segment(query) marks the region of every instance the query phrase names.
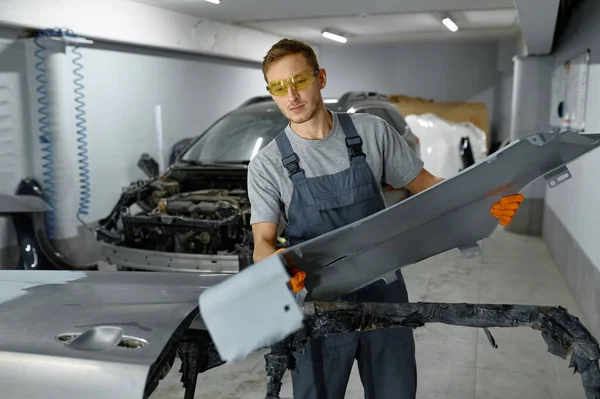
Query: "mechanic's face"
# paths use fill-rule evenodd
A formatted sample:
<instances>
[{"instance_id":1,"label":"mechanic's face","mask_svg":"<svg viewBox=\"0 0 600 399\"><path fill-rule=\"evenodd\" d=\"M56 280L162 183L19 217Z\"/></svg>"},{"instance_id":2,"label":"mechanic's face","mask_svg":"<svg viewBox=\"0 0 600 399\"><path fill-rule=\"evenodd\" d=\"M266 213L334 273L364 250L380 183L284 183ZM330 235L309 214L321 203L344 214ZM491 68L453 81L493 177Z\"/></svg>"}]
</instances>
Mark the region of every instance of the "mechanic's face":
<instances>
[{"instance_id":1,"label":"mechanic's face","mask_svg":"<svg viewBox=\"0 0 600 399\"><path fill-rule=\"evenodd\" d=\"M266 72L267 82L271 83L283 80L284 81L294 77L293 82L297 84L297 91L292 86L294 85L279 85L282 95L280 96L271 94L274 100L283 114L291 121L297 124L305 122L311 119L323 103L321 93L321 89L325 87L326 81L325 69L320 69L316 76L312 73L315 72L302 54L295 54L286 56L271 65ZM303 87L307 79L312 80L314 76L314 81L306 87Z\"/></svg>"}]
</instances>

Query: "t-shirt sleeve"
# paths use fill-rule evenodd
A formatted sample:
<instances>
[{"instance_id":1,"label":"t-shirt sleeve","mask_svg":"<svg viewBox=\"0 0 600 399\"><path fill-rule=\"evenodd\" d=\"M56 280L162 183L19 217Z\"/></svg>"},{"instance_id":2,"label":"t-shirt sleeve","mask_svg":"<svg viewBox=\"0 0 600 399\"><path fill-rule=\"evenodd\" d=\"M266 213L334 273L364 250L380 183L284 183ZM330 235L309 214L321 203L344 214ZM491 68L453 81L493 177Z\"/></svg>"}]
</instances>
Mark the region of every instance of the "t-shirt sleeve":
<instances>
[{"instance_id":1,"label":"t-shirt sleeve","mask_svg":"<svg viewBox=\"0 0 600 399\"><path fill-rule=\"evenodd\" d=\"M267 178L267 172L259 161L249 163L247 178L248 190L248 194L251 206L251 214L250 223L253 224L261 222L269 222L280 223L281 201L279 191L272 179Z\"/></svg>"},{"instance_id":2,"label":"t-shirt sleeve","mask_svg":"<svg viewBox=\"0 0 600 399\"><path fill-rule=\"evenodd\" d=\"M413 150L399 133L386 120L380 119L383 126L382 148L384 163L384 178L386 183L396 188L404 187L417 177L423 168L424 163Z\"/></svg>"}]
</instances>

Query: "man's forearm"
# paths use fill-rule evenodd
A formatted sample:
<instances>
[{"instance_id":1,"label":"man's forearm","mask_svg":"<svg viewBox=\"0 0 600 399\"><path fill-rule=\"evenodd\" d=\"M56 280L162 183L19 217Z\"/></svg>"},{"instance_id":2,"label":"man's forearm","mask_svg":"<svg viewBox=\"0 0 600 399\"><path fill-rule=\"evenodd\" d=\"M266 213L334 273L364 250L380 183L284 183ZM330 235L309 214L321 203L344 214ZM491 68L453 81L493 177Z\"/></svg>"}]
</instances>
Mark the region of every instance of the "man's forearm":
<instances>
[{"instance_id":1,"label":"man's forearm","mask_svg":"<svg viewBox=\"0 0 600 399\"><path fill-rule=\"evenodd\" d=\"M445 180L444 178L439 177L435 176L430 173L424 168L415 179L409 184L405 186L413 194L417 194Z\"/></svg>"},{"instance_id":2,"label":"man's forearm","mask_svg":"<svg viewBox=\"0 0 600 399\"><path fill-rule=\"evenodd\" d=\"M272 255L276 250L274 244L270 243L266 241L261 241L256 243L254 248L253 255L253 259L255 263L260 261Z\"/></svg>"}]
</instances>

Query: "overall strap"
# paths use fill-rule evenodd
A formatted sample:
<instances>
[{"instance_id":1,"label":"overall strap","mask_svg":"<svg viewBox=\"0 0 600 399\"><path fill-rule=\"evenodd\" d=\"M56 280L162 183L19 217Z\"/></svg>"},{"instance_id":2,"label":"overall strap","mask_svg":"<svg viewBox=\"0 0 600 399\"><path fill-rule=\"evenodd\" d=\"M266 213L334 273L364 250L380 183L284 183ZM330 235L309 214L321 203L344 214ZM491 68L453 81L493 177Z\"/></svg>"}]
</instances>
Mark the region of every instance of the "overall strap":
<instances>
[{"instance_id":1,"label":"overall strap","mask_svg":"<svg viewBox=\"0 0 600 399\"><path fill-rule=\"evenodd\" d=\"M350 115L347 113L339 113L338 116L340 123L346 137L346 143L351 163L358 157L363 157L363 159L366 159L366 155L362 150L362 140L358 134L355 127Z\"/></svg>"},{"instance_id":2,"label":"overall strap","mask_svg":"<svg viewBox=\"0 0 600 399\"><path fill-rule=\"evenodd\" d=\"M290 179L295 175L299 173L304 172L299 166L299 158L295 152L294 152L290 142L286 135L285 130L276 136L275 140L280 152L282 157L282 161L283 165L288 171Z\"/></svg>"}]
</instances>

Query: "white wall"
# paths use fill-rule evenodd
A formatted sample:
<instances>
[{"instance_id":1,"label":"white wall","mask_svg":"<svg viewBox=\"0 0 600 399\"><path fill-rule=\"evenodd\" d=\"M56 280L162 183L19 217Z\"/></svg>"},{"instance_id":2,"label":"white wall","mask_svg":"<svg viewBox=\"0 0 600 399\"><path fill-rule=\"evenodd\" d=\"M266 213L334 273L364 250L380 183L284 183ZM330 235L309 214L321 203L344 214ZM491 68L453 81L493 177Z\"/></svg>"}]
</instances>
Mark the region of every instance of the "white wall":
<instances>
[{"instance_id":1,"label":"white wall","mask_svg":"<svg viewBox=\"0 0 600 399\"><path fill-rule=\"evenodd\" d=\"M503 40L498 43L498 74L496 84L494 90L494 111L492 121L492 134L494 142L501 143L510 138L511 127L512 109L513 77L513 71L514 67L513 58L518 52L518 45L519 37Z\"/></svg>"},{"instance_id":2,"label":"white wall","mask_svg":"<svg viewBox=\"0 0 600 399\"><path fill-rule=\"evenodd\" d=\"M512 107L513 79L513 72L499 72L498 79L495 89L495 100L494 104L495 108L492 124L493 128L492 132L493 136L493 140L500 143L506 140L510 139L511 129Z\"/></svg>"},{"instance_id":3,"label":"white wall","mask_svg":"<svg viewBox=\"0 0 600 399\"><path fill-rule=\"evenodd\" d=\"M121 52L111 45L103 48L93 48L84 52L88 118L92 198L90 220L105 216L113 205L119 194L120 187L144 176L135 163L142 152L156 153L154 106L161 105L166 156L174 143L181 138L198 135L219 117L252 96L265 94L261 68L219 63L205 59L191 58L185 59L165 54Z\"/></svg>"},{"instance_id":4,"label":"white wall","mask_svg":"<svg viewBox=\"0 0 600 399\"><path fill-rule=\"evenodd\" d=\"M29 122L26 116L28 112L26 97L26 92L24 70L24 54L21 46L15 44L14 41L17 35L16 31L0 28L0 194L13 194L21 177L30 173L27 157L28 138L24 132L29 130ZM0 217L0 248L15 244L14 231L9 219ZM0 267L3 259L0 259Z\"/></svg>"},{"instance_id":5,"label":"white wall","mask_svg":"<svg viewBox=\"0 0 600 399\"><path fill-rule=\"evenodd\" d=\"M600 246L598 240L600 229L600 182L597 175L600 170L600 151L595 151L568 165L573 175L571 180L557 187L547 191L546 198L548 204L595 265L600 269ZM556 58L556 65L561 64L567 60L584 52L587 48L591 49L591 62L586 112L586 131L590 133L600 133L600 65L600 24L597 23L600 18L600 1L583 1L573 16L568 28L561 40L557 44L556 49L553 54Z\"/></svg>"},{"instance_id":6,"label":"white wall","mask_svg":"<svg viewBox=\"0 0 600 399\"><path fill-rule=\"evenodd\" d=\"M328 70L328 83L323 95L334 96L339 95L348 89L378 91L388 94L401 94L421 97L438 101L466 101L474 98L486 101L491 116L493 112L493 95L488 91L496 85L497 76L498 44L494 42L475 42L459 43L445 42L372 46L352 45L322 45L320 59L322 66Z\"/></svg>"}]
</instances>

